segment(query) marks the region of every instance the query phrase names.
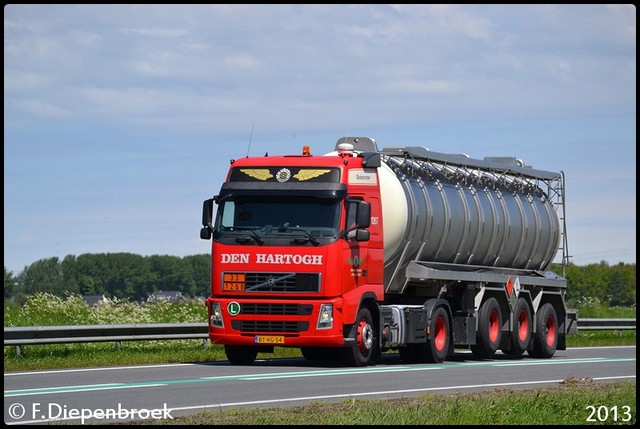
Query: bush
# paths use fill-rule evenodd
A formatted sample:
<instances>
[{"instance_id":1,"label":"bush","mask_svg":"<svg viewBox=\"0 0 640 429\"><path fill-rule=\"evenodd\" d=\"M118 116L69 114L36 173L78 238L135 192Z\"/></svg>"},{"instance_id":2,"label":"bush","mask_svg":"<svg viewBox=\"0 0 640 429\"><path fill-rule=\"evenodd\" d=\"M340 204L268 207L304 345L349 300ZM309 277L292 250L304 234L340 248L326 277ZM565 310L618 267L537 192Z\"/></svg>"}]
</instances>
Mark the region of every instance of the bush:
<instances>
[{"instance_id":1,"label":"bush","mask_svg":"<svg viewBox=\"0 0 640 429\"><path fill-rule=\"evenodd\" d=\"M142 305L115 298L103 301L91 307L87 306L80 295L69 294L65 299L48 293L38 293L28 297L24 305L20 307L15 304L5 301L4 308L4 326L42 326L75 325L126 324L173 323L190 323L207 322L207 310L204 304L198 301L176 304L165 301Z\"/></svg>"}]
</instances>

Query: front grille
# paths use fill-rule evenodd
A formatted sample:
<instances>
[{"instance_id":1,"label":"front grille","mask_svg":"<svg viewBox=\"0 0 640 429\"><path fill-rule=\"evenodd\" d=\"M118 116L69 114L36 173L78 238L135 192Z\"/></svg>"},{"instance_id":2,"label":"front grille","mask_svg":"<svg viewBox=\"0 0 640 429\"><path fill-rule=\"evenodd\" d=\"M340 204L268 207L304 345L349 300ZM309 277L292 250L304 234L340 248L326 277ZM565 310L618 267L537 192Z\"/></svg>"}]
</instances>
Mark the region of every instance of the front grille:
<instances>
[{"instance_id":1,"label":"front grille","mask_svg":"<svg viewBox=\"0 0 640 429\"><path fill-rule=\"evenodd\" d=\"M283 321L251 321L235 320L230 324L234 330L238 330L244 333L260 333L264 332L275 333L297 333L307 331L309 328L309 322Z\"/></svg>"},{"instance_id":2,"label":"front grille","mask_svg":"<svg viewBox=\"0 0 640 429\"><path fill-rule=\"evenodd\" d=\"M277 304L255 303L249 303L247 304L242 304L241 309L241 314L279 315L310 315L312 312L312 305L290 304Z\"/></svg>"},{"instance_id":3,"label":"front grille","mask_svg":"<svg viewBox=\"0 0 640 429\"><path fill-rule=\"evenodd\" d=\"M268 272L264 273L254 272L241 273L246 274L245 291L250 292L320 292L320 274L316 273L276 273ZM223 273L226 274L236 274L234 273Z\"/></svg>"}]
</instances>

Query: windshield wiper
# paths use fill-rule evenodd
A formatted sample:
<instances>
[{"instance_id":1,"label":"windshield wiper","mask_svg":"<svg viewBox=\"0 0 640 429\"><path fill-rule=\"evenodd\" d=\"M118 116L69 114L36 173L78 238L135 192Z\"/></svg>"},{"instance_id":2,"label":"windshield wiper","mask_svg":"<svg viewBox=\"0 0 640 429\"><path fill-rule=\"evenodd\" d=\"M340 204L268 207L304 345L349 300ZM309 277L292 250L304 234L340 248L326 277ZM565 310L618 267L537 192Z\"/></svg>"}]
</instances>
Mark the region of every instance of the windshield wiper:
<instances>
[{"instance_id":1,"label":"windshield wiper","mask_svg":"<svg viewBox=\"0 0 640 429\"><path fill-rule=\"evenodd\" d=\"M253 229L249 228L238 227L234 227L234 229L243 230L249 231L248 232L252 235L249 237L238 237L237 236L236 241L245 241L250 238L252 238L257 244L262 245L264 244L264 241Z\"/></svg>"},{"instance_id":2,"label":"windshield wiper","mask_svg":"<svg viewBox=\"0 0 640 429\"><path fill-rule=\"evenodd\" d=\"M289 227L289 222L284 222L284 223L278 226L278 232L294 231L298 231L303 232L314 245L318 247L319 243L308 231L303 228L297 227Z\"/></svg>"}]
</instances>

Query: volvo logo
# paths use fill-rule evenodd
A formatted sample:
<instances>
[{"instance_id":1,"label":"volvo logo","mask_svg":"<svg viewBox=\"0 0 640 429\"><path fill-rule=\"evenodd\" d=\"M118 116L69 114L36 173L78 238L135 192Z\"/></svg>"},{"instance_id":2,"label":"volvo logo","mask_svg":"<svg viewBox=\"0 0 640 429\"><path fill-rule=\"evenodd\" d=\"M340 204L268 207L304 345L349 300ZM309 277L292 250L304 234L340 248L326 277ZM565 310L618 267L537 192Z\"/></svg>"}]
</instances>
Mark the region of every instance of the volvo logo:
<instances>
[{"instance_id":1,"label":"volvo logo","mask_svg":"<svg viewBox=\"0 0 640 429\"><path fill-rule=\"evenodd\" d=\"M269 287L273 287L275 285L276 281L273 277L269 277L266 282Z\"/></svg>"}]
</instances>

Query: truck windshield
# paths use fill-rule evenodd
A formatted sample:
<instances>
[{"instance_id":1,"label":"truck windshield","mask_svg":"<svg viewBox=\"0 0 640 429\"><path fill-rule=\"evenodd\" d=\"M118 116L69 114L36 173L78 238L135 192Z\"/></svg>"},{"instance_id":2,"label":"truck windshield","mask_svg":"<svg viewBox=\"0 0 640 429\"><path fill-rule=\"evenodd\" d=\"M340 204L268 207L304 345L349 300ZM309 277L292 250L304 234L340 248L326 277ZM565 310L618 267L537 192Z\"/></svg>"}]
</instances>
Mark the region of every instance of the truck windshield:
<instances>
[{"instance_id":1,"label":"truck windshield","mask_svg":"<svg viewBox=\"0 0 640 429\"><path fill-rule=\"evenodd\" d=\"M270 238L295 238L301 242L310 241L317 246L319 239L331 239L336 238L339 230L340 200L336 199L324 199L312 197L285 197L238 196L222 201L217 212L215 231L216 238L241 238L245 236L249 239L259 244L263 244L261 240Z\"/></svg>"}]
</instances>

